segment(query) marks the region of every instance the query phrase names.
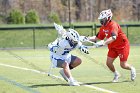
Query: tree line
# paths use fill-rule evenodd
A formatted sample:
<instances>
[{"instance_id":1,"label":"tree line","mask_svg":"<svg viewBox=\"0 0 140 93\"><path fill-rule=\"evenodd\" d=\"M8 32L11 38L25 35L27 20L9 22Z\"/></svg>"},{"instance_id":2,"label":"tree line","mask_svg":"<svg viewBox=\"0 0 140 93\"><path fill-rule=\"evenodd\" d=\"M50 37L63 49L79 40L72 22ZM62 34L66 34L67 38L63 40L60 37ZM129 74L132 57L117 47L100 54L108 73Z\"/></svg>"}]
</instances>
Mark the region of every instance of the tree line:
<instances>
[{"instance_id":1,"label":"tree line","mask_svg":"<svg viewBox=\"0 0 140 93\"><path fill-rule=\"evenodd\" d=\"M23 16L27 15L28 12L32 10L34 10L39 17L40 24L41 23L46 23L55 21L60 22L69 22L69 20L72 22L83 22L87 21L91 22L96 21L98 17L100 12L105 9L111 9L113 13L113 19L120 21L139 21L140 19L140 0L0 0L0 23L8 23L9 19L8 21L9 16L13 10L16 10L21 12Z\"/></svg>"}]
</instances>

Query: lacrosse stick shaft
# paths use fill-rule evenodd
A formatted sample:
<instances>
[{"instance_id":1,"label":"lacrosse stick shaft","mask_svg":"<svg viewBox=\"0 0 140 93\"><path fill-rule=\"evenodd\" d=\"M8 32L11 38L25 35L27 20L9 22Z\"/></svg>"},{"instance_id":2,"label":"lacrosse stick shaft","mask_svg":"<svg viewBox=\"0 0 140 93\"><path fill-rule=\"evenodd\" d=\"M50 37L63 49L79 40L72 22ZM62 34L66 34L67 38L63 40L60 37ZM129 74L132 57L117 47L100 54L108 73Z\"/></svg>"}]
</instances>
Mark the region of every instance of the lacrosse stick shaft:
<instances>
[{"instance_id":1,"label":"lacrosse stick shaft","mask_svg":"<svg viewBox=\"0 0 140 93\"><path fill-rule=\"evenodd\" d=\"M95 45L96 43L88 40L87 42L91 43Z\"/></svg>"},{"instance_id":2,"label":"lacrosse stick shaft","mask_svg":"<svg viewBox=\"0 0 140 93\"><path fill-rule=\"evenodd\" d=\"M52 70L53 66L52 68L53 64L51 61L51 63L48 71L48 75L49 77L52 73Z\"/></svg>"},{"instance_id":3,"label":"lacrosse stick shaft","mask_svg":"<svg viewBox=\"0 0 140 93\"><path fill-rule=\"evenodd\" d=\"M85 46L88 48L96 48L96 46Z\"/></svg>"},{"instance_id":4,"label":"lacrosse stick shaft","mask_svg":"<svg viewBox=\"0 0 140 93\"><path fill-rule=\"evenodd\" d=\"M88 48L96 48L96 46L85 46ZM88 40L87 42L88 42L95 45L96 43Z\"/></svg>"}]
</instances>

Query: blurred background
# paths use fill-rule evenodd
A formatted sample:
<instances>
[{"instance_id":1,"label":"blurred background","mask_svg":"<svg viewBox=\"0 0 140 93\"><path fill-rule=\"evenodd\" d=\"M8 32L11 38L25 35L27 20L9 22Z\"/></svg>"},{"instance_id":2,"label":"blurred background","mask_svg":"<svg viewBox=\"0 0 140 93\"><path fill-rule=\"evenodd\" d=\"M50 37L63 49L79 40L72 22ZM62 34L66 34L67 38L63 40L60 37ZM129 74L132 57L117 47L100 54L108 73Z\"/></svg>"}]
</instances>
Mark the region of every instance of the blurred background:
<instances>
[{"instance_id":1,"label":"blurred background","mask_svg":"<svg viewBox=\"0 0 140 93\"><path fill-rule=\"evenodd\" d=\"M10 14L11 13L15 10L21 13L21 15L26 16L32 10L38 14L36 15L40 17L39 18L38 22L41 23L48 23L54 21L67 22L71 21L72 22L90 22L97 21L98 16L101 11L105 9L111 9L113 13L114 14L113 19L119 21L140 21L140 0L0 0L0 23L10 23L11 20L9 20Z\"/></svg>"},{"instance_id":2,"label":"blurred background","mask_svg":"<svg viewBox=\"0 0 140 93\"><path fill-rule=\"evenodd\" d=\"M0 0L0 47L1 49L12 48L42 48L49 43L56 39L57 35L57 34L54 28L53 23L55 22L64 26L64 28L73 28L78 31L81 35L89 36L96 35L99 30L100 25L98 19L99 13L103 10L107 9L111 9L113 13L113 20L117 21L121 26L124 32L127 36L129 40L132 45L140 45L139 35L140 33L140 0Z\"/></svg>"}]
</instances>

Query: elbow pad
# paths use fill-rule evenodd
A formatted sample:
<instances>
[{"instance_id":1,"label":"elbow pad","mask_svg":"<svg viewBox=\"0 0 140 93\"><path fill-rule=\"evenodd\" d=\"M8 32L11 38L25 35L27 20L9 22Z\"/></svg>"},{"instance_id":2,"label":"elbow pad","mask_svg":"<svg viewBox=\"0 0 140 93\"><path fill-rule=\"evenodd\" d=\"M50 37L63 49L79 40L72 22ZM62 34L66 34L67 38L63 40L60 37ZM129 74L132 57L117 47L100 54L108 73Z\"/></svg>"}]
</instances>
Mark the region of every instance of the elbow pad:
<instances>
[{"instance_id":1,"label":"elbow pad","mask_svg":"<svg viewBox=\"0 0 140 93\"><path fill-rule=\"evenodd\" d=\"M117 37L115 33L113 32L111 33L112 39L116 40Z\"/></svg>"}]
</instances>

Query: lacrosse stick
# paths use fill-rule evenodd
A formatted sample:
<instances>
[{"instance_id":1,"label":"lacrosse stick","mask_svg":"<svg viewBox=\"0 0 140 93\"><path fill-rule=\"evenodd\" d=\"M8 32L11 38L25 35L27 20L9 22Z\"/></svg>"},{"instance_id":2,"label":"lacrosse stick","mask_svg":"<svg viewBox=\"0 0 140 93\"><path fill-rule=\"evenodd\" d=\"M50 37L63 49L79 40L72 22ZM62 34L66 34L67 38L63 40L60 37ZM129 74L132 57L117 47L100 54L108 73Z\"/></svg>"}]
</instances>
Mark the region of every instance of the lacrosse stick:
<instances>
[{"instance_id":1,"label":"lacrosse stick","mask_svg":"<svg viewBox=\"0 0 140 93\"><path fill-rule=\"evenodd\" d=\"M105 45L104 40L99 41L96 43L89 40L88 37L84 36L80 36L80 38L79 38L81 42L88 42L94 45L90 46L85 46L88 48L96 48L101 47Z\"/></svg>"},{"instance_id":2,"label":"lacrosse stick","mask_svg":"<svg viewBox=\"0 0 140 93\"><path fill-rule=\"evenodd\" d=\"M90 46L85 46L88 48L96 48L96 46L94 46L96 43L89 40L88 41L88 37L84 36L80 36L79 39L81 42L88 42L94 45Z\"/></svg>"},{"instance_id":3,"label":"lacrosse stick","mask_svg":"<svg viewBox=\"0 0 140 93\"><path fill-rule=\"evenodd\" d=\"M96 48L96 46L84 46L87 47L88 49L91 48Z\"/></svg>"},{"instance_id":4,"label":"lacrosse stick","mask_svg":"<svg viewBox=\"0 0 140 93\"><path fill-rule=\"evenodd\" d=\"M52 70L53 66L53 63L51 62L48 72L48 76L52 75L53 74Z\"/></svg>"},{"instance_id":5,"label":"lacrosse stick","mask_svg":"<svg viewBox=\"0 0 140 93\"><path fill-rule=\"evenodd\" d=\"M62 25L57 25L59 24L54 23L54 26L57 32L58 32L58 36L57 39L60 39L65 37L66 35L66 31L63 27Z\"/></svg>"},{"instance_id":6,"label":"lacrosse stick","mask_svg":"<svg viewBox=\"0 0 140 93\"><path fill-rule=\"evenodd\" d=\"M87 48L96 48L101 47L105 45L104 40L102 40L96 43L91 41L86 41L93 44L93 46L87 46Z\"/></svg>"},{"instance_id":7,"label":"lacrosse stick","mask_svg":"<svg viewBox=\"0 0 140 93\"><path fill-rule=\"evenodd\" d=\"M57 25L59 24L54 23L54 26L56 30L58 35L56 40L52 43L51 43L47 46L50 47L53 43L57 43L58 42L63 38L65 38L66 34L66 30L64 29L62 25ZM48 72L48 76L51 76L52 74L53 63L51 62Z\"/></svg>"}]
</instances>

